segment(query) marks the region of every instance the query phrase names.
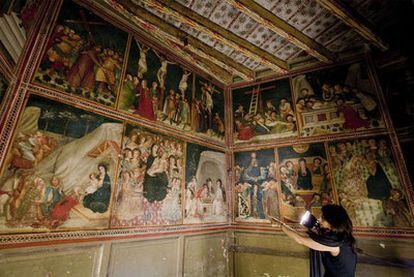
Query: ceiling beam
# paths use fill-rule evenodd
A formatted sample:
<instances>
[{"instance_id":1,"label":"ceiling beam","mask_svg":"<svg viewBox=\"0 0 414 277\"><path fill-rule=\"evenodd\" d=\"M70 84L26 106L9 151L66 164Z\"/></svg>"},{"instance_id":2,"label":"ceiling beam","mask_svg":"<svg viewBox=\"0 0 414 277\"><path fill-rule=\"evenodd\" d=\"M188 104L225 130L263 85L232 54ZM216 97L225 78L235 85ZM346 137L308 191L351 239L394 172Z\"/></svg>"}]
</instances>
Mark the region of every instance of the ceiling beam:
<instances>
[{"instance_id":1,"label":"ceiling beam","mask_svg":"<svg viewBox=\"0 0 414 277\"><path fill-rule=\"evenodd\" d=\"M370 23L361 15L356 11L350 7L345 3L347 1L327 0L316 0L319 4L333 14L342 21L349 26L356 32L383 51L388 50L388 45L369 27Z\"/></svg>"},{"instance_id":2,"label":"ceiling beam","mask_svg":"<svg viewBox=\"0 0 414 277\"><path fill-rule=\"evenodd\" d=\"M202 58L213 63L238 76L245 80L254 80L255 72L242 64L235 61L228 56L222 53L201 41L190 36L185 32L155 15L143 8L135 4L130 0L118 0L118 3L122 5L126 10L135 15L140 17L143 20L158 27L169 35L171 39L175 41L178 44L183 44L183 38L187 39L186 45L183 45L183 49L193 53Z\"/></svg>"},{"instance_id":3,"label":"ceiling beam","mask_svg":"<svg viewBox=\"0 0 414 277\"><path fill-rule=\"evenodd\" d=\"M283 20L270 11L255 2L251 0L224 0L236 9L244 13L259 23L285 39L321 61L328 63L334 62L336 59L333 53L324 47Z\"/></svg>"},{"instance_id":4,"label":"ceiling beam","mask_svg":"<svg viewBox=\"0 0 414 277\"><path fill-rule=\"evenodd\" d=\"M210 59L199 57L194 54L184 51L184 47L183 42L177 43L171 39L169 35L156 26L127 11L123 6L118 3L111 0L98 1L94 0L81 0L80 4L83 2L88 5L92 5L96 9L100 11L105 11L105 15L101 14L100 16L108 16L114 19L117 19L120 24L127 26L130 31L136 33L148 41L149 46L160 46L162 52L164 50L166 55L173 53L172 56L177 57L177 61L180 61L185 64L194 66L219 82L225 85L230 85L233 81L233 76L226 70L212 63ZM131 24L132 22L136 24Z\"/></svg>"},{"instance_id":5,"label":"ceiling beam","mask_svg":"<svg viewBox=\"0 0 414 277\"><path fill-rule=\"evenodd\" d=\"M236 50L263 65L270 68L276 72L281 74L287 72L288 66L285 61L260 48L219 25L200 15L191 9L184 6L174 1L166 0L140 0L148 7L156 10L160 13L171 16L176 20L199 31Z\"/></svg>"}]
</instances>

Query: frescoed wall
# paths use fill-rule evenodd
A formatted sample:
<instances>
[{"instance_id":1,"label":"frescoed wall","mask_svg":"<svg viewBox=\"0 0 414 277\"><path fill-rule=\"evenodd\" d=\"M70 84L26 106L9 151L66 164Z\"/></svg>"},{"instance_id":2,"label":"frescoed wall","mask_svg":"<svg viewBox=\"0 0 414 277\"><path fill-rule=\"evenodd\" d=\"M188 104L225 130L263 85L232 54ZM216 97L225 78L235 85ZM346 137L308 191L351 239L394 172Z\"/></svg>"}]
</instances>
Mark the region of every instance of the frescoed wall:
<instances>
[{"instance_id":1,"label":"frescoed wall","mask_svg":"<svg viewBox=\"0 0 414 277\"><path fill-rule=\"evenodd\" d=\"M115 106L116 99L121 76L124 56L128 34L115 27L108 22L101 19L89 11L68 0L65 0L52 33L45 46L45 51L34 81L57 90L110 106Z\"/></svg>"},{"instance_id":2,"label":"frescoed wall","mask_svg":"<svg viewBox=\"0 0 414 277\"><path fill-rule=\"evenodd\" d=\"M201 134L219 141L223 141L225 128L224 121L224 100L223 91L214 85L169 59L158 51L148 47L135 37L131 44L125 78L118 103L118 109L146 119L171 126L181 131Z\"/></svg>"},{"instance_id":3,"label":"frescoed wall","mask_svg":"<svg viewBox=\"0 0 414 277\"><path fill-rule=\"evenodd\" d=\"M274 149L261 150L235 153L235 161L234 176L235 180L234 187L236 208L235 217L235 221L254 222L261 222L266 223L270 222L268 217L280 217L279 204L280 187L276 180L276 173L275 154Z\"/></svg>"},{"instance_id":4,"label":"frescoed wall","mask_svg":"<svg viewBox=\"0 0 414 277\"><path fill-rule=\"evenodd\" d=\"M306 210L311 210L313 214L317 216L321 213L320 209L324 205L333 203L333 198L330 169L325 152L325 147L323 143L305 144L277 148L278 156L278 162L277 179L280 183L282 194L281 216L285 219L290 221L297 222L299 217Z\"/></svg>"},{"instance_id":5,"label":"frescoed wall","mask_svg":"<svg viewBox=\"0 0 414 277\"><path fill-rule=\"evenodd\" d=\"M116 166L120 149L122 130L122 123L63 104L35 96L30 96L16 128L13 142L2 168L0 180L2 194L0 198L0 232L25 232L37 229L68 229L101 228L107 227L111 201L111 196L114 186Z\"/></svg>"},{"instance_id":6,"label":"frescoed wall","mask_svg":"<svg viewBox=\"0 0 414 277\"><path fill-rule=\"evenodd\" d=\"M65 1L62 7L51 8L46 15L58 14L57 22L43 22L42 30L51 30L50 34L40 33L34 45L43 47L29 50L28 60L34 63L43 48L43 54L36 69L23 65L19 70L26 76L34 75L33 80L25 80L10 71L14 95L7 96L10 114L0 117L0 233L0 246L15 247L40 243L50 244L82 241L79 252L64 248L66 258L58 259L60 252L53 248L18 254L0 255L1 273L30 274L32 263L28 259L42 264L32 272L43 276L67 272L68 264L81 265L72 274L128 275L138 272L145 274L203 275L222 276L234 272L242 274L267 273L267 268L281 269L284 263L299 263L299 268L285 267L283 274L307 272L306 253L281 238L279 225L271 225L271 217L279 218L295 226L305 209L318 216L323 205L333 203L342 204L352 217L357 234L370 235L413 236L413 194L404 175L399 148L391 125L385 126L389 117L371 83L365 62L317 70L276 80L280 76L264 76L260 84L248 83L235 89L211 82L191 65L174 60L169 49L151 47L136 33L128 33L93 14L94 1ZM242 253L229 246L271 248L265 259L255 253ZM271 259L269 253L277 253L278 248L300 252L303 258L285 256ZM233 141L225 139L225 132L233 136ZM75 3L89 6L91 12ZM4 86L0 78L0 97ZM227 246L227 239L236 244Z\"/></svg>"},{"instance_id":7,"label":"frescoed wall","mask_svg":"<svg viewBox=\"0 0 414 277\"><path fill-rule=\"evenodd\" d=\"M296 118L292 101L289 79L284 79L271 82L263 83L257 85L239 89L233 91L233 105L234 137L235 143L246 141L253 141L257 142L268 139L273 139L296 136L297 134Z\"/></svg>"},{"instance_id":8,"label":"frescoed wall","mask_svg":"<svg viewBox=\"0 0 414 277\"><path fill-rule=\"evenodd\" d=\"M339 67L327 69L293 77L292 84L300 134L302 137L358 131L364 131L381 128L385 127L382 117L376 92L372 84L366 64L361 62Z\"/></svg>"},{"instance_id":9,"label":"frescoed wall","mask_svg":"<svg viewBox=\"0 0 414 277\"><path fill-rule=\"evenodd\" d=\"M181 197L184 174L184 143L178 140L169 138L165 136L153 133L137 126L127 125L124 135L121 165L118 182L118 189L116 195L116 203L114 209L111 226L124 227L146 225L165 225L178 224L182 223L182 212Z\"/></svg>"},{"instance_id":10,"label":"frescoed wall","mask_svg":"<svg viewBox=\"0 0 414 277\"><path fill-rule=\"evenodd\" d=\"M186 170L185 207L185 216L184 223L219 222L224 222L227 218L227 199L226 192L227 188L226 181L226 163L225 154L206 147L191 143L187 143Z\"/></svg>"},{"instance_id":11,"label":"frescoed wall","mask_svg":"<svg viewBox=\"0 0 414 277\"><path fill-rule=\"evenodd\" d=\"M280 117L284 111L281 103L282 99L289 99L290 94L288 85L283 86L284 80L266 82L232 91L235 153L234 154L234 184L235 222L251 221L259 223L269 223L270 212L277 211L274 215L288 222L297 223L305 210L310 210L314 215L319 216L323 205L334 203L344 206L347 210L356 226L363 228L385 227L390 228L403 228L412 227L414 220L409 201L412 191L402 182L403 178L394 157L396 149L388 136L380 134L385 128L384 119L387 115L380 108L380 102L367 65L364 61L306 73L290 78L294 107L288 101L284 103L297 124L298 133L294 130L290 133L279 130L273 134L269 126L271 115ZM335 135L374 133L366 138L352 139L352 135L348 139L338 140ZM275 201L268 202L268 187L274 187ZM253 151L255 147L259 148L263 142L270 149ZM273 203L277 209L268 209L269 203ZM294 143L285 143L291 136ZM278 140L284 143L278 147ZM247 141L248 145L238 144ZM305 139L311 142L300 142Z\"/></svg>"},{"instance_id":12,"label":"frescoed wall","mask_svg":"<svg viewBox=\"0 0 414 277\"><path fill-rule=\"evenodd\" d=\"M32 31L35 24L44 6L40 0L6 0L0 2L0 34L1 32L0 41L0 55L5 59L5 63L8 63L12 67L16 64L23 51L27 39Z\"/></svg>"},{"instance_id":13,"label":"frescoed wall","mask_svg":"<svg viewBox=\"0 0 414 277\"><path fill-rule=\"evenodd\" d=\"M333 167L333 174L340 203L347 210L353 221L355 226L390 227L410 227L414 226L413 218L407 204L407 198L404 187L403 188L393 156L390 142L385 136L380 136L354 140L348 140L329 143L329 154Z\"/></svg>"},{"instance_id":14,"label":"frescoed wall","mask_svg":"<svg viewBox=\"0 0 414 277\"><path fill-rule=\"evenodd\" d=\"M40 4L41 1L37 0L6 0L1 2L0 7L1 14L5 13L6 14L14 13L18 15L18 16L22 22L22 25L27 32L28 32L33 25L36 18L36 15L39 10Z\"/></svg>"}]
</instances>

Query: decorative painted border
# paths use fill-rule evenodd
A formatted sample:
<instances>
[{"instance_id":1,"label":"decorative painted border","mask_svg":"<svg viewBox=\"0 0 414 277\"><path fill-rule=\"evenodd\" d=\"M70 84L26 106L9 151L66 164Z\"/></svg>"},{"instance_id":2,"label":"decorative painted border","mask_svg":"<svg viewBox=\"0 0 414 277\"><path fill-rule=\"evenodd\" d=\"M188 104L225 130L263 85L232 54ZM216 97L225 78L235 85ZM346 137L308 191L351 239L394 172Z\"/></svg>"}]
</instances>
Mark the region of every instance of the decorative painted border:
<instances>
[{"instance_id":1,"label":"decorative painted border","mask_svg":"<svg viewBox=\"0 0 414 277\"><path fill-rule=\"evenodd\" d=\"M71 243L78 242L123 239L128 239L140 237L146 237L164 235L174 235L182 233L188 233L205 232L221 230L227 230L229 226L228 224L211 224L207 225L187 226L186 225L174 226L152 227L129 229L96 230L90 231L57 232L48 233L16 234L4 236L0 236L0 248L12 248L32 246L34 244Z\"/></svg>"},{"instance_id":2,"label":"decorative painted border","mask_svg":"<svg viewBox=\"0 0 414 277\"><path fill-rule=\"evenodd\" d=\"M395 229L391 230L378 227L374 228L366 228L362 229L358 228L354 228L354 236L358 238L358 237L387 238L392 239L396 238L407 239L414 239L414 229ZM244 230L250 231L272 233L276 232L281 233L280 225L265 226L257 228L252 225L249 225L237 223L232 223L229 229L233 231L246 231ZM307 231L298 225L289 225L294 229L300 231Z\"/></svg>"},{"instance_id":3,"label":"decorative painted border","mask_svg":"<svg viewBox=\"0 0 414 277\"><path fill-rule=\"evenodd\" d=\"M10 145L14 130L24 106L25 100L30 95L38 95L128 123L141 126L164 135L171 135L184 141L198 144L222 151L226 154L227 169L228 223L190 224L170 226L145 227L125 229L90 230L78 231L54 231L46 233L16 234L0 234L0 247L4 248L29 246L27 244L56 243L67 243L77 241L88 241L120 239L181 233L205 232L217 230L250 230L271 232L275 231L269 224L245 223L234 222L234 213L232 213L234 205L233 179L232 170L234 163L234 152L245 151L297 144L308 143L321 143L337 140L366 137L376 135L389 135L394 145L393 151L402 181L408 192L411 211L414 211L414 191L410 183L400 147L389 115L378 79L375 73L374 64L370 56L364 55L370 67L369 71L379 97L382 113L388 129L365 132L358 132L301 138L293 138L273 140L254 145L243 145L233 146L232 109L225 111L226 133L226 145L191 134L186 135L173 128L166 126L155 126L147 121L99 104L32 83L33 77L44 51L35 51L43 48L52 30L63 0L46 2L42 7L36 25L32 31L18 65L14 70L6 68L12 81L10 92L7 98L8 103L3 120L0 132L0 164L4 162L5 156ZM361 60L360 53L358 57L351 57L340 64L330 65L318 65L292 71L283 76L267 76L259 79L254 82L240 82L224 89L225 107L230 107L232 102L232 95L231 90L260 83L294 76L300 74L328 68ZM396 229L363 227L365 228L355 228L356 236L404 238L414 238L414 228L402 228ZM138 36L143 40L147 40L138 31L108 12L97 10L97 6L85 0L74 1L90 10L121 29ZM171 54L173 59L189 68L195 73L204 78L211 81L211 77L207 76L195 67ZM148 42L151 47L164 53L170 52ZM222 84L214 83L219 87L223 88ZM280 232L278 227L276 231Z\"/></svg>"}]
</instances>

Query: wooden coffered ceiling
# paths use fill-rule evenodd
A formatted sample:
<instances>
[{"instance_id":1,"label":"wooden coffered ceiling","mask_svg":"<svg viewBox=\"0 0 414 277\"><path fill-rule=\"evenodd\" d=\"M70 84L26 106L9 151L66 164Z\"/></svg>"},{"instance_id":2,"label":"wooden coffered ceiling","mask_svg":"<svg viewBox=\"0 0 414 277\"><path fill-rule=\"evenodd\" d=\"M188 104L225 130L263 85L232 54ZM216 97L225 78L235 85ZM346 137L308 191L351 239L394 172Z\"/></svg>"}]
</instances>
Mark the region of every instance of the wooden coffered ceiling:
<instances>
[{"instance_id":1,"label":"wooden coffered ceiling","mask_svg":"<svg viewBox=\"0 0 414 277\"><path fill-rule=\"evenodd\" d=\"M383 51L387 49L387 45L375 31L373 27L381 18L381 14L386 12L386 7L381 0L352 0L346 1L332 0L185 0L84 0L89 4L105 10L123 20L137 32L154 38L161 48L172 50L184 60L227 85L240 81L250 81L265 75L284 75L295 69L313 65L338 62L344 55L364 49L367 45Z\"/></svg>"}]
</instances>

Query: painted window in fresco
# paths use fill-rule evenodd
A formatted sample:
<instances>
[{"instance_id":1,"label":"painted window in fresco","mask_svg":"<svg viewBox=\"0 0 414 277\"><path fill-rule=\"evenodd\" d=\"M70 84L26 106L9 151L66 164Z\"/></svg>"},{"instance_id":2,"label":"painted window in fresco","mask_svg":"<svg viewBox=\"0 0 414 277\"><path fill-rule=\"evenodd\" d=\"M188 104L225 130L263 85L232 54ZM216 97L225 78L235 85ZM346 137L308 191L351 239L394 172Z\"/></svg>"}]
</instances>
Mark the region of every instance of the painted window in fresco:
<instances>
[{"instance_id":1,"label":"painted window in fresco","mask_svg":"<svg viewBox=\"0 0 414 277\"><path fill-rule=\"evenodd\" d=\"M0 107L2 104L3 100L5 96L6 91L8 87L8 82L3 74L0 71Z\"/></svg>"},{"instance_id":2,"label":"painted window in fresco","mask_svg":"<svg viewBox=\"0 0 414 277\"><path fill-rule=\"evenodd\" d=\"M274 148L273 149L259 150L251 152L241 152L235 153L235 189L236 215L236 221L255 222L269 222L268 217L270 216L279 218L280 214L279 210L280 188L276 180L276 169Z\"/></svg>"},{"instance_id":3,"label":"painted window in fresco","mask_svg":"<svg viewBox=\"0 0 414 277\"><path fill-rule=\"evenodd\" d=\"M185 214L184 223L192 223L221 222L226 221L227 217L226 178L226 161L225 154L206 147L191 143L187 143L186 168L186 184L184 202L184 208Z\"/></svg>"},{"instance_id":4,"label":"painted window in fresco","mask_svg":"<svg viewBox=\"0 0 414 277\"><path fill-rule=\"evenodd\" d=\"M182 223L181 198L181 191L184 178L184 142L147 131L139 127L131 125L127 125L124 135L121 166L118 182L118 188L111 226L124 227L150 225L169 225Z\"/></svg>"},{"instance_id":5,"label":"painted window in fresco","mask_svg":"<svg viewBox=\"0 0 414 277\"><path fill-rule=\"evenodd\" d=\"M307 144L283 147L278 148L278 161L277 180L280 182L282 199L281 204L281 214L283 218L296 223L305 210L311 210L314 215L318 216L321 212L321 206L333 203L333 195L331 181L331 171L327 160L325 148L323 143Z\"/></svg>"},{"instance_id":6,"label":"painted window in fresco","mask_svg":"<svg viewBox=\"0 0 414 277\"><path fill-rule=\"evenodd\" d=\"M374 227L409 227L413 226L413 219L407 204L405 192L400 180L392 154L389 141L386 137L377 137L364 139L343 141L330 143L329 148L329 155L333 165L333 175L340 203L348 212L355 226Z\"/></svg>"},{"instance_id":7,"label":"painted window in fresco","mask_svg":"<svg viewBox=\"0 0 414 277\"><path fill-rule=\"evenodd\" d=\"M354 63L354 64L333 68L298 76L292 78L292 85L295 97L295 102L301 136L311 136L356 131L364 131L372 129L385 127L381 115L377 96L368 75L368 69L364 63Z\"/></svg>"},{"instance_id":8,"label":"painted window in fresco","mask_svg":"<svg viewBox=\"0 0 414 277\"><path fill-rule=\"evenodd\" d=\"M2 193L0 197L0 232L15 232L30 231L34 228L61 229L103 228L108 226L111 195L113 190L116 167L120 148L122 132L122 124L113 120L63 104L35 96L30 96L27 104L21 115L15 131L14 139L3 166L0 181Z\"/></svg>"},{"instance_id":9,"label":"painted window in fresco","mask_svg":"<svg viewBox=\"0 0 414 277\"><path fill-rule=\"evenodd\" d=\"M128 35L95 15L70 1L66 0L63 5L53 31L46 45L45 52L38 71L36 74L35 81L77 96L110 106L115 106L116 98L122 70L123 59Z\"/></svg>"},{"instance_id":10,"label":"painted window in fresco","mask_svg":"<svg viewBox=\"0 0 414 277\"><path fill-rule=\"evenodd\" d=\"M297 134L296 120L293 106L291 96L290 84L288 79L284 79L240 89L233 91L233 100L234 134L235 142L252 141L281 138L293 136Z\"/></svg>"},{"instance_id":11,"label":"painted window in fresco","mask_svg":"<svg viewBox=\"0 0 414 277\"><path fill-rule=\"evenodd\" d=\"M164 55L146 46L136 39L132 40L126 74L117 108L146 119L168 125L183 131L200 133L210 138L222 141L224 137L224 101L223 92L212 84L170 60Z\"/></svg>"}]
</instances>

